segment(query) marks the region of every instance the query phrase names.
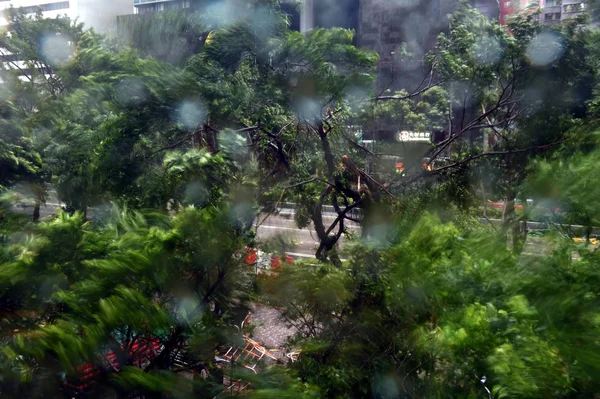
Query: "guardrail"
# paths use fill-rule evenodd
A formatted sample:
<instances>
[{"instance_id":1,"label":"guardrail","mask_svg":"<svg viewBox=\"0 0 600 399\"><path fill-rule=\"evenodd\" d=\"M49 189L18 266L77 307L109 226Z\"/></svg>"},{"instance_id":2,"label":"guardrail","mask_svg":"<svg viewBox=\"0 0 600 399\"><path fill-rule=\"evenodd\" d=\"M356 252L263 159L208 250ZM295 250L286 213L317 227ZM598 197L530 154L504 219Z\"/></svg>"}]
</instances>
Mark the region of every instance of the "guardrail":
<instances>
[{"instance_id":1,"label":"guardrail","mask_svg":"<svg viewBox=\"0 0 600 399\"><path fill-rule=\"evenodd\" d=\"M586 229L586 226L578 225L555 225L550 223L542 222L528 221L527 226L528 230L546 230L554 227L558 227L562 229L573 231L578 234L581 232L582 236ZM281 211L288 211L294 214L296 207L296 203L280 203L278 210ZM500 219L491 219L479 218L480 223L485 224L491 223L497 227L502 225L503 221ZM361 219L363 214L361 209L356 208L347 213L348 215L356 219ZM322 209L325 214L330 214L334 216L338 216L333 206L329 205L323 205ZM592 234L596 235L600 235L600 227L592 227Z\"/></svg>"},{"instance_id":2,"label":"guardrail","mask_svg":"<svg viewBox=\"0 0 600 399\"><path fill-rule=\"evenodd\" d=\"M297 205L294 203L281 203L278 208L278 211L281 212L290 211L288 212L294 213ZM322 205L322 209L325 216L337 216L337 213L332 205ZM361 219L363 215L362 210L358 208L354 208L346 214L354 219ZM345 208L341 207L342 211Z\"/></svg>"},{"instance_id":3,"label":"guardrail","mask_svg":"<svg viewBox=\"0 0 600 399\"><path fill-rule=\"evenodd\" d=\"M543 222L527 221L527 230L547 230L556 227L566 230L570 230L578 234L583 234L587 228L586 226L578 225L572 225L554 224ZM490 219L480 218L479 221L483 224L487 224L491 222L494 226L501 226L504 222L500 219ZM591 233L595 235L600 234L600 227L593 227Z\"/></svg>"}]
</instances>

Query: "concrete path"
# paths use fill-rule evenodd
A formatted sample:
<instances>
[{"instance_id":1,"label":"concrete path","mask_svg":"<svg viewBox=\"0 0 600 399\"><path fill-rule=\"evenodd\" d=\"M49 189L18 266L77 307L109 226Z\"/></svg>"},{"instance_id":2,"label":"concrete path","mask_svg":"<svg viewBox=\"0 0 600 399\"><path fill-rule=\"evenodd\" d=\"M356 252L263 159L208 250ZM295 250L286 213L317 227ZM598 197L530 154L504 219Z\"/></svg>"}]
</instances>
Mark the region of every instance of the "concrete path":
<instances>
[{"instance_id":1,"label":"concrete path","mask_svg":"<svg viewBox=\"0 0 600 399\"><path fill-rule=\"evenodd\" d=\"M255 326L252 336L253 339L259 342L268 349L280 349L284 347L288 339L296 335L298 330L287 323L283 317L283 310L265 305L259 304L253 304L251 308L251 317L246 321Z\"/></svg>"}]
</instances>

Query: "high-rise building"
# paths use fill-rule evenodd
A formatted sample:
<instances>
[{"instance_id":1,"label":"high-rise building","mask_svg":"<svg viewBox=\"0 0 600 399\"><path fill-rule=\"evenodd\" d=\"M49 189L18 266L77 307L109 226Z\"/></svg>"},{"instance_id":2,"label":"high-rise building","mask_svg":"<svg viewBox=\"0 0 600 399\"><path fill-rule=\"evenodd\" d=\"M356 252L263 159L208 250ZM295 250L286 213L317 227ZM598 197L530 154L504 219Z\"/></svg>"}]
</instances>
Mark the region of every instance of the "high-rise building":
<instances>
[{"instance_id":1,"label":"high-rise building","mask_svg":"<svg viewBox=\"0 0 600 399\"><path fill-rule=\"evenodd\" d=\"M562 2L555 0L555 2L561 3L561 20L571 19L577 16L589 11L589 6L587 1L579 0L563 0Z\"/></svg>"},{"instance_id":2,"label":"high-rise building","mask_svg":"<svg viewBox=\"0 0 600 399\"><path fill-rule=\"evenodd\" d=\"M169 9L181 9L192 8L192 4L196 2L193 0L133 0L134 14L140 14L156 12L163 11Z\"/></svg>"},{"instance_id":3,"label":"high-rise building","mask_svg":"<svg viewBox=\"0 0 600 399\"><path fill-rule=\"evenodd\" d=\"M539 12L543 5L543 0L540 1L536 0L501 0L500 5L500 14L499 23L503 25L507 23L509 18L514 15L525 13L534 13ZM544 20L542 16L542 21Z\"/></svg>"},{"instance_id":4,"label":"high-rise building","mask_svg":"<svg viewBox=\"0 0 600 399\"><path fill-rule=\"evenodd\" d=\"M471 0L470 4L475 8L483 15L492 20L499 20L500 16L500 6L501 8L500 2L503 2L505 0ZM516 0L514 1L520 1Z\"/></svg>"},{"instance_id":5,"label":"high-rise building","mask_svg":"<svg viewBox=\"0 0 600 399\"><path fill-rule=\"evenodd\" d=\"M39 10L41 10L44 16L52 18L64 14L74 17L77 15L77 0L60 0L62 1L54 0L4 0L0 2L0 9L5 10L11 7L22 8L27 13L33 14ZM3 14L0 20L0 24L5 25L7 22Z\"/></svg>"},{"instance_id":6,"label":"high-rise building","mask_svg":"<svg viewBox=\"0 0 600 399\"><path fill-rule=\"evenodd\" d=\"M540 15L541 22L548 24L554 24L566 20L571 19L588 11L588 1L584 0L501 0L500 5L500 23L504 24L510 16L518 13L529 12L536 12L541 10Z\"/></svg>"},{"instance_id":7,"label":"high-rise building","mask_svg":"<svg viewBox=\"0 0 600 399\"><path fill-rule=\"evenodd\" d=\"M424 58L435 43L438 34L448 28L448 22L447 15L453 11L457 4L456 0L431 0L396 2L377 0L361 0L359 10L358 43L360 47L377 52L379 56L377 87L378 91L389 89L393 90L402 88L412 90L411 84L419 81L423 74L425 66ZM410 57L404 56L405 52L409 53Z\"/></svg>"},{"instance_id":8,"label":"high-rise building","mask_svg":"<svg viewBox=\"0 0 600 399\"><path fill-rule=\"evenodd\" d=\"M560 23L562 16L562 0L545 0L543 6L541 15L543 23L549 24Z\"/></svg>"},{"instance_id":9,"label":"high-rise building","mask_svg":"<svg viewBox=\"0 0 600 399\"><path fill-rule=\"evenodd\" d=\"M131 0L0 0L0 10L4 11L10 7L20 8L27 13L33 14L40 10L44 17L51 18L63 15L66 15L73 19L77 18L88 27L94 28L97 32L104 33L110 33L116 30L116 16L123 14L130 13L132 10ZM5 25L7 22L2 12L0 19L0 25Z\"/></svg>"}]
</instances>

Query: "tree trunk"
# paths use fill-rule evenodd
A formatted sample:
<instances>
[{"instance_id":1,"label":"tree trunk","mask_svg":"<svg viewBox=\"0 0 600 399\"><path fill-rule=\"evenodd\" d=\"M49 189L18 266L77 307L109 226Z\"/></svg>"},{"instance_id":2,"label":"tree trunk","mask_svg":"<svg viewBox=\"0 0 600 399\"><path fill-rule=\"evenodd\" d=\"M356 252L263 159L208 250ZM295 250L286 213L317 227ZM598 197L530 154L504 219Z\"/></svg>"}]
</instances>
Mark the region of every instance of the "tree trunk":
<instances>
[{"instance_id":1,"label":"tree trunk","mask_svg":"<svg viewBox=\"0 0 600 399\"><path fill-rule=\"evenodd\" d=\"M373 205L370 197L364 202L362 209L362 216L360 225L361 227L361 238L365 239L370 237L373 231L373 227L377 225L378 220L377 219L376 209L371 205Z\"/></svg>"},{"instance_id":2,"label":"tree trunk","mask_svg":"<svg viewBox=\"0 0 600 399\"><path fill-rule=\"evenodd\" d=\"M511 250L515 253L520 252L523 246L526 235L526 218L524 214L523 218L516 218L515 204L516 192L510 185L506 192L506 199L503 212L503 228L504 234L510 237L508 244ZM525 226L523 229L522 223L524 220Z\"/></svg>"},{"instance_id":3,"label":"tree trunk","mask_svg":"<svg viewBox=\"0 0 600 399\"><path fill-rule=\"evenodd\" d=\"M528 228L527 224L528 218L528 205L526 196L522 198L523 208L523 215L519 218L517 239L515 240L513 237L513 247L515 252L519 253L522 251L527 238L528 232Z\"/></svg>"},{"instance_id":4,"label":"tree trunk","mask_svg":"<svg viewBox=\"0 0 600 399\"><path fill-rule=\"evenodd\" d=\"M33 222L38 222L40 218L40 200L38 200L36 199L35 201L33 213L32 218Z\"/></svg>"},{"instance_id":5,"label":"tree trunk","mask_svg":"<svg viewBox=\"0 0 600 399\"><path fill-rule=\"evenodd\" d=\"M219 150L218 147L217 132L213 130L206 127L208 125L205 125L204 131L204 135L207 147L209 151L212 155L217 154Z\"/></svg>"},{"instance_id":6,"label":"tree trunk","mask_svg":"<svg viewBox=\"0 0 600 399\"><path fill-rule=\"evenodd\" d=\"M514 238L514 231L510 228L514 226L515 216L515 192L509 183L509 187L506 189L505 196L505 201L502 218L503 226L503 231L506 237L510 231Z\"/></svg>"},{"instance_id":7,"label":"tree trunk","mask_svg":"<svg viewBox=\"0 0 600 399\"><path fill-rule=\"evenodd\" d=\"M589 245L590 243L590 237L592 233L592 224L591 220L590 220L586 222L585 233L586 245Z\"/></svg>"}]
</instances>

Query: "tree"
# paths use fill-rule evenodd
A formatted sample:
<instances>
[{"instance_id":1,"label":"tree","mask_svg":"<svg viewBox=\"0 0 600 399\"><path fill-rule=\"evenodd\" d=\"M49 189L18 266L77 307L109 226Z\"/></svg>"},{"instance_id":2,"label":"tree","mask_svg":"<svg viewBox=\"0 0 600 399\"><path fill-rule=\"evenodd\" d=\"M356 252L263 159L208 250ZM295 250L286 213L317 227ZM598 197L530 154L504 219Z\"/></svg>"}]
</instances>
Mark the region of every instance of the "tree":
<instances>
[{"instance_id":1,"label":"tree","mask_svg":"<svg viewBox=\"0 0 600 399\"><path fill-rule=\"evenodd\" d=\"M534 265L522 263L503 248L494 232L465 232L430 215L419 221L406 235L406 226L387 250L353 249L347 271L324 266L318 268L301 265L286 268L273 289L271 299L288 308L290 321L299 325L303 334L293 346L302 348L302 355L289 371L308 384L320 387L323 396L472 397L585 397L595 391L594 379L598 349L593 340L598 325L588 321L598 305L593 298L597 254L583 251L581 261L571 260L572 245L565 241L554 255L545 259L537 258ZM586 350L578 350L580 343Z\"/></svg>"},{"instance_id":2,"label":"tree","mask_svg":"<svg viewBox=\"0 0 600 399\"><path fill-rule=\"evenodd\" d=\"M119 17L118 26L118 40L122 43L136 49L144 56L150 56L161 61L177 65L183 65L191 56L200 52L209 37L211 29L200 13L190 13L179 10L166 10L166 12L138 14Z\"/></svg>"},{"instance_id":3,"label":"tree","mask_svg":"<svg viewBox=\"0 0 600 399\"><path fill-rule=\"evenodd\" d=\"M585 397L597 389L590 384L596 371L591 365L599 350L591 340L597 325L588 321L597 306L593 286L597 251L590 252L562 239L553 255L525 265L506 249L497 234L463 222L461 228L429 216L419 220L402 205L401 219L379 247L365 246L348 250L346 270L301 265L284 271L269 298L287 309L289 321L300 326L302 333L294 345L304 348L299 361L292 366L291 374L307 384L320 387L324 396L461 397ZM595 148L594 135L584 134L595 127L595 117L580 99L591 100L597 71L590 52L593 33L580 26L581 19L547 30L530 18L514 20L510 35L468 11L457 14L448 39L442 38L439 48L432 54L434 67L427 87L411 93L382 94L375 108L389 117L406 118L421 95L444 84L446 79L466 83L459 98L462 106L448 116L452 126L444 140L434 144L429 154L432 160L442 156L444 150L454 144L451 161L428 172L416 172L404 179L395 178L405 194L426 197L434 178L442 188L459 181L459 187L469 189L480 172L499 171L500 182L494 189L508 191L506 220L515 216L510 203L516 191L533 192L524 182L533 182L542 198L560 198L559 205L573 211L572 216L584 213L590 226L596 204L593 189L587 189L594 169L594 155L581 156ZM558 160L552 163L540 162L533 180L525 168L534 156L551 157L554 152ZM556 44L562 55L540 64L536 57L547 52L546 44ZM490 149L479 143L481 130L497 137ZM483 38L506 50L489 62L495 46L476 44ZM539 44L539 35L550 34L551 40ZM453 109L457 107L456 93L450 90ZM576 348L577 339L588 349L584 353ZM582 256L578 262L573 259L573 250ZM532 102L532 87L540 90ZM550 93L565 93L560 99ZM448 190L441 197L448 200Z\"/></svg>"},{"instance_id":4,"label":"tree","mask_svg":"<svg viewBox=\"0 0 600 399\"><path fill-rule=\"evenodd\" d=\"M429 71L414 91L370 93L376 56L353 47L353 33L342 29L290 32L275 1L238 2L248 14L211 24L198 16L164 15L165 25L138 25L138 39L145 29L157 27L152 34L176 42L185 37L181 59L142 45L140 51L107 41L65 19L45 20L14 13L3 47L23 56L31 67L23 84L16 69L8 73L12 98L0 122L6 135L0 143L1 184L9 188L34 179L52 181L69 210L35 224L3 224L0 258L0 395L10 397L213 397L222 392L224 376L215 363L215 353L238 342L248 300L259 298L283 307L285 319L299 329L293 344L303 348L298 361L285 368L273 368L258 376L245 376L257 397L588 397L598 392L597 251L557 237L552 254L525 264L519 256L519 243L507 249L503 232L480 224L471 208L479 202L477 190L506 196L505 229L515 220L514 200L525 193L557 198L573 218L581 216L589 227L595 223L595 135L597 116L595 34L575 21L547 29L528 16L512 21L508 31L461 7L429 56ZM284 199L297 202L295 220L300 227L313 223L320 242L316 259L276 268L267 285L253 275L240 251L258 245L252 232L257 212L273 212ZM354 125L369 130L383 122L406 129L438 132L431 145L413 156L415 165L406 164L406 175L376 174L366 167L382 162L382 147L368 148L354 134ZM364 236L346 246L343 261L337 246L348 221L360 222ZM67 51L62 63L48 57L44 42L66 36L73 39L57 47ZM323 215L323 205L332 204L337 214L329 225Z\"/></svg>"},{"instance_id":5,"label":"tree","mask_svg":"<svg viewBox=\"0 0 600 399\"><path fill-rule=\"evenodd\" d=\"M45 202L45 190L42 183L45 179L44 163L31 137L25 135L21 126L22 120L15 106L10 101L6 101L1 105L2 113L0 121L0 128L3 133L3 139L0 139L0 193L4 193L8 189L18 190L27 197L34 198L35 204L33 216L34 221L39 220L39 209L40 203ZM5 217L3 211L0 220Z\"/></svg>"},{"instance_id":6,"label":"tree","mask_svg":"<svg viewBox=\"0 0 600 399\"><path fill-rule=\"evenodd\" d=\"M445 126L445 137L432 145L431 149L423 154L430 166L446 156L451 159L428 173L417 170L404 179L395 178L391 189L409 191L415 184L423 186L423 179L438 178L437 186L449 188L446 193L451 196L459 194L458 200L464 204L465 187L470 197L475 197L475 188L467 181L479 180L485 192L504 197L506 206L503 215L505 231L512 227L513 247L519 252L523 239L515 213L514 200L524 194L518 190L525 178L525 169L531 157L550 153L561 144L586 116L587 110L586 103L592 99L597 75L596 63L591 59L590 42L593 35L591 30L581 25L586 19L581 17L560 25L547 27L538 22L536 15L525 15L512 19L507 29L492 23L468 6L463 5L451 18L449 32L440 36L437 46L429 55L430 72L414 92L378 96L378 101L401 103L398 107L433 90L445 87L450 105ZM565 93L556 99L556 92Z\"/></svg>"},{"instance_id":7,"label":"tree","mask_svg":"<svg viewBox=\"0 0 600 399\"><path fill-rule=\"evenodd\" d=\"M243 263L231 255L244 246L240 228L230 209L213 206L200 210L189 207L172 220L162 215L144 215L114 208L111 219L102 227L84 222L81 212L73 216L62 213L53 221L41 223L26 235L14 240L0 271L4 337L13 337L12 344L3 347L2 394L8 396L54 394L58 397L84 390L88 396L114 394L124 397L132 394L143 395L169 392L192 396L195 383L182 377L180 373L197 372L212 367L216 347L234 339L227 331L239 322L228 310L237 305L235 290L246 291L249 281ZM80 366L88 363L97 366L101 374L86 382ZM143 340L158 342L158 353L144 351ZM102 363L110 354L117 355L114 363ZM210 312L209 303L215 310Z\"/></svg>"}]
</instances>

